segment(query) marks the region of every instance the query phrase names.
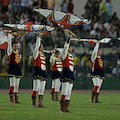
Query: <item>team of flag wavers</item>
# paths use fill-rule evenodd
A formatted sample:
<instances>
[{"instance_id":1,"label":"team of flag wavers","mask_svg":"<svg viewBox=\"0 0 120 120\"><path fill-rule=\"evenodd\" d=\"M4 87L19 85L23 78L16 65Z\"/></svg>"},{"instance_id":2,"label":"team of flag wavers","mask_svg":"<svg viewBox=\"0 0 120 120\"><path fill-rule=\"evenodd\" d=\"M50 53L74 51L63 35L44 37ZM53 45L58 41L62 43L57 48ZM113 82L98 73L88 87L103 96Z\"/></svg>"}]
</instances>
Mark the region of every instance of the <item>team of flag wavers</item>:
<instances>
[{"instance_id":1,"label":"team of flag wavers","mask_svg":"<svg viewBox=\"0 0 120 120\"><path fill-rule=\"evenodd\" d=\"M33 69L32 74L33 86L32 97L31 95L32 101L32 106L34 107L43 108L45 107L42 103L46 84L47 76L46 62L46 58L44 54L44 52L51 52L50 62L52 70L51 79L52 79L51 94L51 98L53 101L60 101L60 112L62 113L66 113L66 112L70 113L69 109L71 94L75 80L74 77L74 68L73 55L71 54L73 50L73 45L72 47L71 41L84 42L88 42L91 44L95 44L95 46L91 56L91 75L90 75L93 82L94 88L93 88L90 100L91 103L95 102L96 103L100 103L98 99L103 80L105 78L103 66L103 60L101 56L102 53L100 48L100 44L103 43L108 43L110 40L110 38L102 38L104 39L98 41L93 39L75 39L76 35L70 30L68 30L68 28L73 26L77 26L81 24L86 24L88 25L92 22L87 19L83 20L76 16L72 14L68 13L67 14L59 11L56 11L44 9L33 9L37 12L38 12L59 26L64 31L66 38L64 46L65 47L61 49L59 48L54 49L50 51L44 50L44 46L42 42L42 37L43 31L51 32L56 29L56 28L45 25L35 25L30 23L20 24L14 25L16 24L5 24L3 25L9 27L9 30L3 29L5 30L0 31L0 48L5 49L7 49L7 52L9 60L8 75L10 83L9 93L10 99L10 103L20 103L18 98L19 90L20 78L22 78L22 72L20 64L21 64L21 54L18 50L18 43L14 40L14 36L18 36L19 38L19 34L15 34L11 31L15 30L18 31L18 30L23 31L35 32L37 36L35 47L33 53ZM60 100L59 100L59 96L60 88L61 86L61 96ZM38 95L38 105L36 102L36 98Z\"/></svg>"}]
</instances>

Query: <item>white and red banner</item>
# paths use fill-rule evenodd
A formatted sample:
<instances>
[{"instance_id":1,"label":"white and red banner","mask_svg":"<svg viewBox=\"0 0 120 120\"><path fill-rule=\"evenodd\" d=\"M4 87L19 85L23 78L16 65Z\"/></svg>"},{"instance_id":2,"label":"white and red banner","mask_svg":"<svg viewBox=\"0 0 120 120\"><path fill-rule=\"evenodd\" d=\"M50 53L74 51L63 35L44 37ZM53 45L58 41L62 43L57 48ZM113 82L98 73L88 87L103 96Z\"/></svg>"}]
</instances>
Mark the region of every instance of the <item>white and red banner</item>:
<instances>
[{"instance_id":1,"label":"white and red banner","mask_svg":"<svg viewBox=\"0 0 120 120\"><path fill-rule=\"evenodd\" d=\"M1 31L0 32L0 49L6 49L8 44L8 39L5 32Z\"/></svg>"}]
</instances>

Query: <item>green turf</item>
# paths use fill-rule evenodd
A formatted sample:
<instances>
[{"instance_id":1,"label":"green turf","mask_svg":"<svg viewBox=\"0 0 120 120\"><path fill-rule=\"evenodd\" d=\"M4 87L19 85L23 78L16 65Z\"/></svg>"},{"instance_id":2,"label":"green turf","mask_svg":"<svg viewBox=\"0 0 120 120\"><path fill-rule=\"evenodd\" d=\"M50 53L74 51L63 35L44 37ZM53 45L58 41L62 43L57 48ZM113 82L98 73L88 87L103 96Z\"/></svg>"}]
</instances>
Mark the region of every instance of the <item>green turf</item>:
<instances>
[{"instance_id":1,"label":"green turf","mask_svg":"<svg viewBox=\"0 0 120 120\"><path fill-rule=\"evenodd\" d=\"M7 93L0 93L0 120L120 120L120 97L119 93L110 93L112 94L102 93L100 96L100 101L104 102L100 104L98 104L92 103L94 104L89 103L90 93L73 93L71 97L71 103L69 109L72 113L60 113L60 107L59 102L51 101L51 97L49 93L45 93L44 98L44 100L43 104L48 108L33 108L31 104L31 94L29 93L22 93L19 95L20 101L23 104L13 104L9 103L9 97Z\"/></svg>"}]
</instances>

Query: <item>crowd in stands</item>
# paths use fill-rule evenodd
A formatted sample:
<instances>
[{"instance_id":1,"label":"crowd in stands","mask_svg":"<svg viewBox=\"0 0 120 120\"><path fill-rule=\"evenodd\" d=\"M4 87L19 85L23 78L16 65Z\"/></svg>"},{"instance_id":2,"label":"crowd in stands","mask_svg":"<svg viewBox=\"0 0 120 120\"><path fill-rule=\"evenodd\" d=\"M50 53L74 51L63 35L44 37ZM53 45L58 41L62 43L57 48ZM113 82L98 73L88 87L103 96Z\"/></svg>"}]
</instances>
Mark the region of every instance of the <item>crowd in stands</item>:
<instances>
[{"instance_id":1,"label":"crowd in stands","mask_svg":"<svg viewBox=\"0 0 120 120\"><path fill-rule=\"evenodd\" d=\"M78 37L79 38L94 38L99 40L100 39L105 37L109 37L111 38L111 42L107 45L102 45L102 47L110 47L108 48L114 47L115 49L120 47L120 43L117 38L119 38L120 34L120 21L117 15L117 11L113 13L113 7L114 7L111 2L111 0L106 0L106 3L101 0L88 0L84 7L85 11L81 16L82 19L86 19L86 18L92 21L90 26L85 25L87 24L83 24L77 27L78 28L73 28L72 30ZM55 0L4 0L0 0L0 26L1 26L6 23L13 24L21 23L19 24L21 24L29 20L29 21L33 21L34 24L41 24L53 26L55 25L41 15L32 10L34 9L32 8L44 8L52 10L54 9L56 2ZM85 51L83 54L78 54L74 52L74 57L75 67L76 71L75 72L76 76L89 76L90 70L90 52L86 53ZM58 47L63 47L65 39L64 33L61 29L57 29L57 30L46 36L43 36L45 48L52 49ZM112 57L110 57L110 59L107 59L109 55L107 56L105 55L103 56L106 62L106 72L108 69L108 73L112 73L117 76L120 77L120 53L117 49L115 54L111 54ZM26 54L26 59L29 68L27 72L31 73L32 65L32 52L34 48L36 35L33 33L27 33L26 38L25 36L26 45L26 49L25 56ZM74 0L63 0L61 4L60 3L61 11L64 12L68 13L67 12L75 14L74 13ZM74 43L75 48L76 47L81 47L86 48L86 47L90 50L94 47L88 43L83 42L85 43ZM23 37L22 39L21 37L19 43L21 44L19 48L21 49ZM113 59L115 60L111 59L112 58L115 58ZM113 61L113 64L109 64L112 63ZM111 68L114 67L114 69Z\"/></svg>"}]
</instances>

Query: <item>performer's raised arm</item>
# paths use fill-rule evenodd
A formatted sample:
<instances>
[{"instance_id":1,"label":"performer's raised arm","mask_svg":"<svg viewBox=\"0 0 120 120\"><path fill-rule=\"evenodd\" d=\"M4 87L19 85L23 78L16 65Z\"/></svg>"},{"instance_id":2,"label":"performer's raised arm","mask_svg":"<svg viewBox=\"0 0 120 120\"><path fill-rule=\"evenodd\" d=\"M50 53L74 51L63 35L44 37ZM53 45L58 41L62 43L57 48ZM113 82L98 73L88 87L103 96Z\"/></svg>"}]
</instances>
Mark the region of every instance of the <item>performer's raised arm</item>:
<instances>
[{"instance_id":1,"label":"performer's raised arm","mask_svg":"<svg viewBox=\"0 0 120 120\"><path fill-rule=\"evenodd\" d=\"M97 54L99 47L99 43L96 43L96 44L92 53L91 60L93 62L94 62L97 56Z\"/></svg>"},{"instance_id":2,"label":"performer's raised arm","mask_svg":"<svg viewBox=\"0 0 120 120\"><path fill-rule=\"evenodd\" d=\"M35 46L35 48L33 52L33 56L35 60L37 59L39 51L39 48L41 44L41 38L39 34L38 34Z\"/></svg>"},{"instance_id":3,"label":"performer's raised arm","mask_svg":"<svg viewBox=\"0 0 120 120\"><path fill-rule=\"evenodd\" d=\"M9 32L8 37L8 43L7 52L8 56L11 55L12 51L12 36Z\"/></svg>"},{"instance_id":4,"label":"performer's raised arm","mask_svg":"<svg viewBox=\"0 0 120 120\"><path fill-rule=\"evenodd\" d=\"M62 55L62 60L64 60L66 58L68 51L70 43L70 38L67 38L67 42L66 40L63 51L61 57Z\"/></svg>"}]
</instances>

